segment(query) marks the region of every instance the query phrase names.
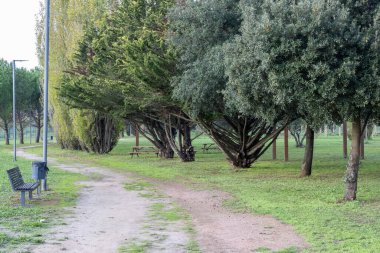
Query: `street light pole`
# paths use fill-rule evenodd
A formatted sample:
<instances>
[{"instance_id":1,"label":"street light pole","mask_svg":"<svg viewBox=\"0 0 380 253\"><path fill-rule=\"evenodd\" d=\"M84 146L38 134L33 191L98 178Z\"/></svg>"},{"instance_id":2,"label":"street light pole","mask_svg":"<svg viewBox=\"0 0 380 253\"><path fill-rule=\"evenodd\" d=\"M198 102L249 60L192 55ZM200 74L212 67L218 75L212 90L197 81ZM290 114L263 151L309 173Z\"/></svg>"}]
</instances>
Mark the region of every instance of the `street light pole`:
<instances>
[{"instance_id":1,"label":"street light pole","mask_svg":"<svg viewBox=\"0 0 380 253\"><path fill-rule=\"evenodd\" d=\"M16 159L16 93L15 82L16 77L15 72L16 72L15 67L15 60L13 60L12 65L12 72L13 84L12 89L13 99L12 97L13 103L13 142L14 140L13 151L14 155L13 156L13 160L15 163Z\"/></svg>"},{"instance_id":2,"label":"street light pole","mask_svg":"<svg viewBox=\"0 0 380 253\"><path fill-rule=\"evenodd\" d=\"M14 154L13 159L14 163L17 159L16 154L16 142L17 136L16 117L16 62L20 62L25 61L27 60L13 60L12 63L12 72L13 84L12 88L13 92L13 99L12 97L13 103L13 137L14 143L13 148Z\"/></svg>"},{"instance_id":3,"label":"street light pole","mask_svg":"<svg viewBox=\"0 0 380 253\"><path fill-rule=\"evenodd\" d=\"M45 5L45 50L44 73L44 111L43 120L44 124L43 133L43 160L46 164L47 166L47 153L48 131L48 81L49 59L49 48L50 14L50 0L46 0ZM42 188L43 190L47 190L47 179L43 180Z\"/></svg>"}]
</instances>

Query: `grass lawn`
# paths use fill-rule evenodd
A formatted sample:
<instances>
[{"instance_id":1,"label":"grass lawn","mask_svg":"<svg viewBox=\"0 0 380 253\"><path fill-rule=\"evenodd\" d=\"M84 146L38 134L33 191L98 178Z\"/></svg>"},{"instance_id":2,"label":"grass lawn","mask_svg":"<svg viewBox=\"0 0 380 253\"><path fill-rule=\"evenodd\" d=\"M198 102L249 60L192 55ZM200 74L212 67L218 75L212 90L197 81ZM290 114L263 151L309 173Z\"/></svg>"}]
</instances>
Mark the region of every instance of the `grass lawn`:
<instances>
[{"instance_id":1,"label":"grass lawn","mask_svg":"<svg viewBox=\"0 0 380 253\"><path fill-rule=\"evenodd\" d=\"M20 167L23 177L26 182L32 182L31 175L31 162L24 159L18 158L18 161L14 163L11 151L11 147L4 147L4 145L0 145L0 159L2 172L0 174L0 253L21 252L26 252L26 247L31 244L36 244L43 243L45 234L47 233L47 228L62 222L60 218L64 212L63 208L74 204L80 186L75 185L76 181L84 179L84 177L78 174L68 173L51 167L51 171L48 177L51 191L43 192L40 199L31 201L27 200L27 204L32 204L34 207L20 207L20 192L13 193L7 177L6 170L16 166Z\"/></svg>"},{"instance_id":2,"label":"grass lawn","mask_svg":"<svg viewBox=\"0 0 380 253\"><path fill-rule=\"evenodd\" d=\"M130 158L129 153L134 143L134 138L130 137L121 140L116 148L109 154L100 156L82 152L60 150L57 145L51 145L49 149L49 155L66 161L83 162L120 170L131 171L147 176L164 180L196 181L229 192L237 198L225 204L238 210L271 215L286 223L293 225L298 232L312 245L305 252L380 252L380 138L370 141L366 145L366 159L362 161L359 178L358 201L347 203L341 203L344 187L343 177L345 170L346 160L342 158L342 141L340 137L325 137L319 136L316 141L313 175L309 178L298 178L303 153L303 149L296 149L294 143L290 140L290 162L282 162L283 143L281 137L277 143L278 161L272 161L270 149L251 169L240 172L233 171L221 152L215 151L203 153L201 149L203 143L211 142L207 137L198 138L194 143L197 151L196 162L184 163L177 159L167 160L156 158L154 154L142 155L138 158ZM150 145L146 140L140 139L140 145ZM30 152L41 152L39 147Z\"/></svg>"}]
</instances>

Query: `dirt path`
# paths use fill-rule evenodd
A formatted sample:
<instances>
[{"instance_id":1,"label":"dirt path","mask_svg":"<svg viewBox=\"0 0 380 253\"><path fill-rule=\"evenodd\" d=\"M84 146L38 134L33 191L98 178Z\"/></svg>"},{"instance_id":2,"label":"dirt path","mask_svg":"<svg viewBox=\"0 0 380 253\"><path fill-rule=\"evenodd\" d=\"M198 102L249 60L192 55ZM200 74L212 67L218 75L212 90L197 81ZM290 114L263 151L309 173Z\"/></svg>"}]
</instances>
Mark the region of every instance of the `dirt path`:
<instances>
[{"instance_id":1,"label":"dirt path","mask_svg":"<svg viewBox=\"0 0 380 253\"><path fill-rule=\"evenodd\" d=\"M192 189L176 183L168 182L163 183L155 181L162 191L183 207L191 214L197 233L197 239L203 252L212 253L244 253L253 252L257 249L267 252L265 249L273 251L294 247L299 248L304 248L309 246L304 239L297 234L291 226L282 223L268 215L254 215L246 213L235 213L222 206L224 201L231 198L228 194L220 191L200 190Z\"/></svg>"},{"instance_id":2,"label":"dirt path","mask_svg":"<svg viewBox=\"0 0 380 253\"><path fill-rule=\"evenodd\" d=\"M151 252L162 252L162 250L171 250L169 252L186 252L185 249L190 237L184 232L185 228L179 224L165 224L165 232L158 226L150 226L150 230L146 231L145 226L157 223L153 219L148 219L150 207L157 203L156 199L143 198L139 191L128 191L124 188L124 184L136 180L125 175L101 168L87 167L81 164L65 165L49 158L49 164L64 170L81 173L90 176L90 180L80 183L86 186L81 189L77 204L72 210L72 215L64 220L65 225L54 227L44 244L32 247L28 251L39 253L74 252L85 253L102 252L106 253L117 252L123 244L126 248L130 245L143 247L146 243L151 248ZM18 155L33 160L42 160L38 157L20 150ZM167 200L162 198L161 202L168 205ZM159 245L153 244L159 236Z\"/></svg>"},{"instance_id":3,"label":"dirt path","mask_svg":"<svg viewBox=\"0 0 380 253\"><path fill-rule=\"evenodd\" d=\"M126 191L123 187L124 182L137 180L129 173L117 173L106 169L86 167L80 164L67 166L49 159L50 164L65 170L83 173L89 175L95 173L102 175L103 179L99 181L94 180L85 182L86 187L81 192L77 206L72 217L66 221L67 225L55 229L55 233L48 243L34 249L33 252L58 252L62 250L69 252L116 252L119 246L129 240L145 241L149 240L163 229L150 226L148 231L143 231L144 224L153 224L151 220L146 220L149 208L156 200L144 198L136 191ZM267 250L279 250L292 247L303 248L308 247L307 243L297 234L291 226L282 223L270 216L235 213L222 206L223 202L231 197L227 194L219 191L199 190L178 183L150 180L154 186L170 198L169 202L173 201L177 203L190 214L197 234L196 239L202 252L209 253L259 252ZM166 229L165 239L156 239L156 247L150 246L148 252L166 252L173 253L186 252L186 245L191 239L177 224ZM34 160L36 157L21 151L20 155ZM61 238L68 238L63 242Z\"/></svg>"}]
</instances>

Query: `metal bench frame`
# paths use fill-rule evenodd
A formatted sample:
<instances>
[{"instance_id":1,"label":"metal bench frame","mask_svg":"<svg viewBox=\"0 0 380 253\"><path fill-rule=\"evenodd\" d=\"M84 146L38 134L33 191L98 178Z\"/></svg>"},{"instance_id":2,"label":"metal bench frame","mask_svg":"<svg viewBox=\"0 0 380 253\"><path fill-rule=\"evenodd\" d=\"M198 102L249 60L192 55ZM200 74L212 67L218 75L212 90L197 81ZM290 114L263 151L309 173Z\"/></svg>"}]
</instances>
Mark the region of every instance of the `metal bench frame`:
<instances>
[{"instance_id":1,"label":"metal bench frame","mask_svg":"<svg viewBox=\"0 0 380 253\"><path fill-rule=\"evenodd\" d=\"M33 199L32 191L38 188L40 183L39 182L33 183L25 183L22 177L19 167L15 167L7 171L8 176L12 189L14 192L19 191L21 192L21 196L20 203L21 201L21 206L25 206L25 192L28 191L29 193L29 200Z\"/></svg>"}]
</instances>

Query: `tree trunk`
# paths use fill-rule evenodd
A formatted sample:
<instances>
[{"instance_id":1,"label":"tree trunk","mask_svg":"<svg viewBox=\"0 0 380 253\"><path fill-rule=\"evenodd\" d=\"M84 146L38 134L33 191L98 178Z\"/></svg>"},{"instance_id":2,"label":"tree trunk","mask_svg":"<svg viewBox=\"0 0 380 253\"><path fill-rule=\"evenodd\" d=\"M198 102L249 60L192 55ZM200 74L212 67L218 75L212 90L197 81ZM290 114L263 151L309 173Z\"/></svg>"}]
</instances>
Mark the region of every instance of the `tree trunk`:
<instances>
[{"instance_id":1,"label":"tree trunk","mask_svg":"<svg viewBox=\"0 0 380 253\"><path fill-rule=\"evenodd\" d=\"M24 128L22 123L20 121L19 126L20 130L19 132L20 144L24 144Z\"/></svg>"},{"instance_id":2,"label":"tree trunk","mask_svg":"<svg viewBox=\"0 0 380 253\"><path fill-rule=\"evenodd\" d=\"M255 118L240 117L238 114L233 116L225 116L220 119L212 121L205 119L198 118L197 120L202 127L214 141L217 146L221 149L236 170L243 168L249 168L256 160L260 158L269 147L271 147L273 142L284 129L288 122L284 122L281 124L268 124L263 120Z\"/></svg>"},{"instance_id":3,"label":"tree trunk","mask_svg":"<svg viewBox=\"0 0 380 253\"><path fill-rule=\"evenodd\" d=\"M39 143L41 138L42 120L42 110L35 110L37 111L32 111L32 116L34 123L34 127L36 127L36 131L35 142L38 143Z\"/></svg>"},{"instance_id":4,"label":"tree trunk","mask_svg":"<svg viewBox=\"0 0 380 253\"><path fill-rule=\"evenodd\" d=\"M167 139L172 149L176 152L180 159L184 162L191 162L195 160L195 154L194 149L191 143L190 126L191 123L188 121L175 116L176 117L167 117L167 125L165 128ZM178 140L176 144L175 139L173 133L172 135L171 125L176 125L177 127Z\"/></svg>"},{"instance_id":5,"label":"tree trunk","mask_svg":"<svg viewBox=\"0 0 380 253\"><path fill-rule=\"evenodd\" d=\"M343 155L346 160L347 156L347 134L348 136L347 131L347 123L345 120L343 123Z\"/></svg>"},{"instance_id":6,"label":"tree trunk","mask_svg":"<svg viewBox=\"0 0 380 253\"><path fill-rule=\"evenodd\" d=\"M288 126L286 126L284 130L284 159L286 162L289 161L289 157L288 142Z\"/></svg>"},{"instance_id":7,"label":"tree trunk","mask_svg":"<svg viewBox=\"0 0 380 253\"><path fill-rule=\"evenodd\" d=\"M9 140L9 129L7 123L4 127L5 139L5 145L10 145Z\"/></svg>"},{"instance_id":8,"label":"tree trunk","mask_svg":"<svg viewBox=\"0 0 380 253\"><path fill-rule=\"evenodd\" d=\"M174 152L169 143L165 143L167 144L162 148L160 148L159 153L160 157L166 159L170 159L174 158Z\"/></svg>"},{"instance_id":9,"label":"tree trunk","mask_svg":"<svg viewBox=\"0 0 380 253\"><path fill-rule=\"evenodd\" d=\"M36 138L35 139L36 143L39 143L40 141L41 128L40 124L36 129Z\"/></svg>"},{"instance_id":10,"label":"tree trunk","mask_svg":"<svg viewBox=\"0 0 380 253\"><path fill-rule=\"evenodd\" d=\"M91 151L100 154L105 154L110 152L114 148L118 141L120 134L120 128L118 128L118 121L111 116L104 114L96 113L91 126L87 129L87 133L90 138L81 140L81 147L87 151Z\"/></svg>"},{"instance_id":11,"label":"tree trunk","mask_svg":"<svg viewBox=\"0 0 380 253\"><path fill-rule=\"evenodd\" d=\"M191 134L191 129L189 125L190 124L185 124L183 128L184 130L184 150L186 157L186 161L194 161L195 159L195 154L194 149L192 145Z\"/></svg>"},{"instance_id":12,"label":"tree trunk","mask_svg":"<svg viewBox=\"0 0 380 253\"><path fill-rule=\"evenodd\" d=\"M300 177L303 177L310 176L312 171L313 152L314 148L314 131L309 127L311 126L307 126L306 133L306 143L304 155L304 159L301 168L301 172Z\"/></svg>"},{"instance_id":13,"label":"tree trunk","mask_svg":"<svg viewBox=\"0 0 380 253\"><path fill-rule=\"evenodd\" d=\"M127 136L130 136L131 134L131 124L132 124L129 120L125 120L125 127Z\"/></svg>"},{"instance_id":14,"label":"tree trunk","mask_svg":"<svg viewBox=\"0 0 380 253\"><path fill-rule=\"evenodd\" d=\"M364 132L361 136L360 149L360 159L364 160L365 158L365 152L364 141L365 143Z\"/></svg>"},{"instance_id":15,"label":"tree trunk","mask_svg":"<svg viewBox=\"0 0 380 253\"><path fill-rule=\"evenodd\" d=\"M182 133L181 124L178 124L178 129L177 127L178 131L178 142L179 150L182 154L183 153L183 149L182 138Z\"/></svg>"},{"instance_id":16,"label":"tree trunk","mask_svg":"<svg viewBox=\"0 0 380 253\"><path fill-rule=\"evenodd\" d=\"M140 120L140 123L130 121L130 124L134 124L134 125L142 135L152 143L159 151L159 156L164 159L172 159L174 156L174 152L171 146L167 137L164 125L158 121L157 121L147 117ZM172 128L172 136L176 136L176 131ZM145 129L138 126L144 122Z\"/></svg>"},{"instance_id":17,"label":"tree trunk","mask_svg":"<svg viewBox=\"0 0 380 253\"><path fill-rule=\"evenodd\" d=\"M351 132L352 136L351 149L345 177L345 191L344 200L351 201L356 199L357 188L357 184L359 165L360 152L361 134L361 122L359 118L355 118L352 123L352 128Z\"/></svg>"},{"instance_id":18,"label":"tree trunk","mask_svg":"<svg viewBox=\"0 0 380 253\"><path fill-rule=\"evenodd\" d=\"M139 129L137 125L135 125L135 142L136 146L139 146Z\"/></svg>"}]
</instances>

